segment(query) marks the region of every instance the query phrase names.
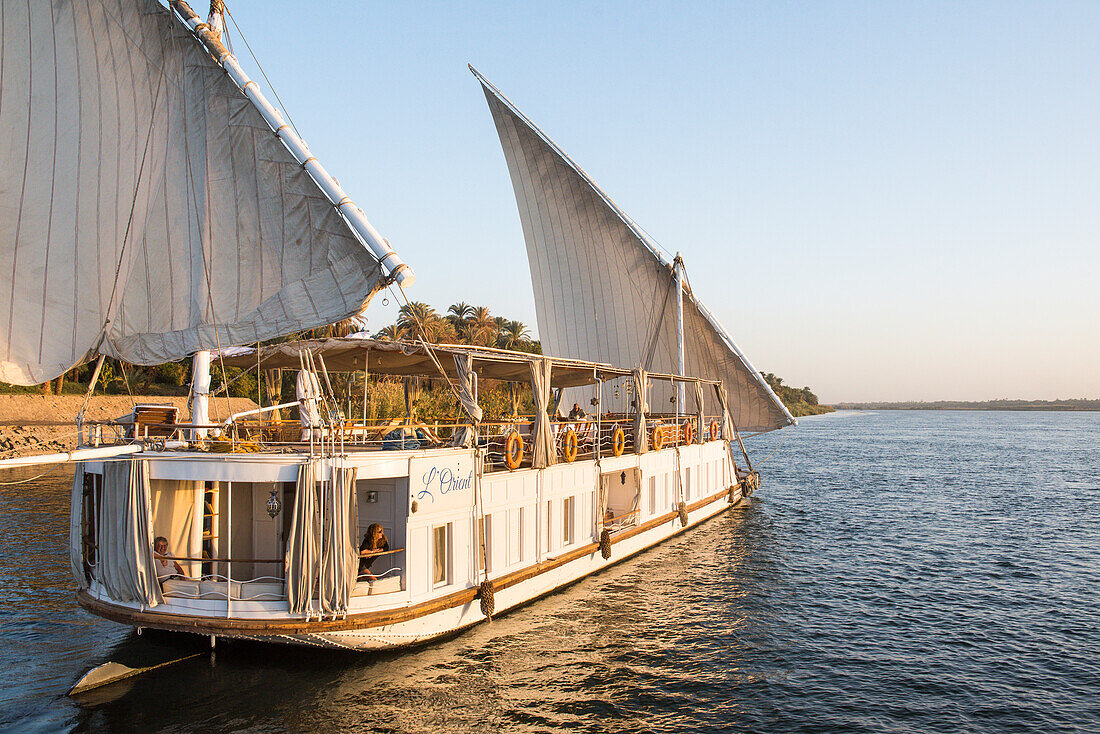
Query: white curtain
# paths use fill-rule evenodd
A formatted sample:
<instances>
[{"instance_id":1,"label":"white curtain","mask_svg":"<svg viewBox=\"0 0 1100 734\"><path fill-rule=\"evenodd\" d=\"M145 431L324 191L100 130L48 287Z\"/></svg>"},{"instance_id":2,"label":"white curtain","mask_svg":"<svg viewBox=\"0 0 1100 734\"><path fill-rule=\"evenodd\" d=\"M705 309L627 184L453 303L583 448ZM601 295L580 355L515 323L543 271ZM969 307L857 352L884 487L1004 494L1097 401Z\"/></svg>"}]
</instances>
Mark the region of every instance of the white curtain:
<instances>
[{"instance_id":1,"label":"white curtain","mask_svg":"<svg viewBox=\"0 0 1100 734\"><path fill-rule=\"evenodd\" d=\"M535 416L532 434L532 467L537 468L544 468L554 463L554 449L551 425L547 412L550 398L552 363L547 359L538 359L530 363L531 382L535 407Z\"/></svg>"},{"instance_id":2,"label":"white curtain","mask_svg":"<svg viewBox=\"0 0 1100 734\"><path fill-rule=\"evenodd\" d=\"M104 467L98 538L100 579L111 598L120 601L138 602L147 607L154 607L164 602L155 572L150 521L150 496L147 463L143 461L104 461Z\"/></svg>"},{"instance_id":3,"label":"white curtain","mask_svg":"<svg viewBox=\"0 0 1100 734\"><path fill-rule=\"evenodd\" d=\"M83 540L83 493L85 474L83 462L76 462L71 499L69 545L71 570L79 591L88 588L88 584L84 569L82 544Z\"/></svg>"},{"instance_id":4,"label":"white curtain","mask_svg":"<svg viewBox=\"0 0 1100 734\"><path fill-rule=\"evenodd\" d=\"M320 525L317 504L317 492L315 478L315 465L311 461L300 468L295 495L295 503L290 534L287 543L286 586L289 606L291 613L306 613L310 611L310 601L317 582L320 556Z\"/></svg>"},{"instance_id":5,"label":"white curtain","mask_svg":"<svg viewBox=\"0 0 1100 734\"><path fill-rule=\"evenodd\" d=\"M483 411L478 404L473 392L472 355L455 353L454 360L456 365L459 401L464 411L475 425L483 419ZM463 426L456 430L452 445L470 448L476 444L476 429L469 426Z\"/></svg>"},{"instance_id":6,"label":"white curtain","mask_svg":"<svg viewBox=\"0 0 1100 734\"><path fill-rule=\"evenodd\" d=\"M358 513L355 486L357 469L333 467L331 480L322 483L321 500L324 510L321 522L323 529L321 548L321 586L320 603L323 612L334 613L346 613L358 572Z\"/></svg>"},{"instance_id":7,"label":"white curtain","mask_svg":"<svg viewBox=\"0 0 1100 734\"><path fill-rule=\"evenodd\" d=\"M648 380L647 371L640 369L634 370L635 406L634 431L635 447L636 453L643 454L648 451L648 436L646 422L646 416L649 410L648 397Z\"/></svg>"},{"instance_id":8,"label":"white curtain","mask_svg":"<svg viewBox=\"0 0 1100 734\"><path fill-rule=\"evenodd\" d=\"M719 383L715 387L717 399L721 408L722 418L722 438L729 441L733 435L733 426L731 417L728 408L726 391L723 385Z\"/></svg>"}]
</instances>

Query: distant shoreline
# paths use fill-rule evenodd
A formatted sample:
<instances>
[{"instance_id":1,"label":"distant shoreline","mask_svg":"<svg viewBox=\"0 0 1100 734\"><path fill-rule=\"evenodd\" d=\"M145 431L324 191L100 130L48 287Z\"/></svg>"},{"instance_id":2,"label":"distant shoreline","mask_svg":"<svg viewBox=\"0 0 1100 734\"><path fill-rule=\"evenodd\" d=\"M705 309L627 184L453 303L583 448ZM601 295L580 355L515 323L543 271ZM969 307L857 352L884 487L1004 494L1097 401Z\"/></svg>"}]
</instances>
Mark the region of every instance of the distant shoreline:
<instances>
[{"instance_id":1,"label":"distant shoreline","mask_svg":"<svg viewBox=\"0 0 1100 734\"><path fill-rule=\"evenodd\" d=\"M1075 399L1071 400L1046 401L1024 400L967 401L905 402L853 402L837 403L833 406L838 410L949 410L972 411L1050 411L1073 412L1093 412L1100 411L1100 400Z\"/></svg>"}]
</instances>

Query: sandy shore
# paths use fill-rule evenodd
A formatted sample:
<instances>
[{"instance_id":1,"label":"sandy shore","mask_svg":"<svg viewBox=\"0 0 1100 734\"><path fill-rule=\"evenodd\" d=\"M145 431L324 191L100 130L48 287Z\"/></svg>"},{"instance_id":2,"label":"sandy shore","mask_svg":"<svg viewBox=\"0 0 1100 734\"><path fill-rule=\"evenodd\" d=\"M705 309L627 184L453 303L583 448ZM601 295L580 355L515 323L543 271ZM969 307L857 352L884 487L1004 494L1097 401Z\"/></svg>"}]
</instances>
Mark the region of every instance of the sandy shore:
<instances>
[{"instance_id":1,"label":"sandy shore","mask_svg":"<svg viewBox=\"0 0 1100 734\"><path fill-rule=\"evenodd\" d=\"M68 450L76 445L77 436L75 417L83 402L83 396L0 395L0 457L56 452ZM95 396L90 400L86 414L87 420L107 420L117 418L131 412L133 404L129 396ZM248 410L256 407L254 401L244 398L231 398L228 406L225 398L211 399L211 417L216 420L223 419L233 412ZM177 406L184 420L187 415L187 397L144 397L138 396L133 399L137 403L170 404Z\"/></svg>"}]
</instances>

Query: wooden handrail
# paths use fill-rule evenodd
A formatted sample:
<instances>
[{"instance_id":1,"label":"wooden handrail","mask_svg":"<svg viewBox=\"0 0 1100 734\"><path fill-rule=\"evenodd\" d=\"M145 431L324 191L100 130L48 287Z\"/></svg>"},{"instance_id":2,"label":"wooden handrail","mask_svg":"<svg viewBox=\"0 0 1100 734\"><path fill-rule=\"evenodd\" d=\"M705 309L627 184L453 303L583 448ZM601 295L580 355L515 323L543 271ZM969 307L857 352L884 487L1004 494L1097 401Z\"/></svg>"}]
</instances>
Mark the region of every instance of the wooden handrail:
<instances>
[{"instance_id":1,"label":"wooden handrail","mask_svg":"<svg viewBox=\"0 0 1100 734\"><path fill-rule=\"evenodd\" d=\"M284 563L286 559L241 559L219 558L204 558L182 557L160 556L154 556L158 559L163 560L211 563L215 562L232 563Z\"/></svg>"},{"instance_id":2,"label":"wooden handrail","mask_svg":"<svg viewBox=\"0 0 1100 734\"><path fill-rule=\"evenodd\" d=\"M361 558L371 558L403 552L405 548L400 548L387 551L380 551L376 552L364 551L359 552Z\"/></svg>"}]
</instances>

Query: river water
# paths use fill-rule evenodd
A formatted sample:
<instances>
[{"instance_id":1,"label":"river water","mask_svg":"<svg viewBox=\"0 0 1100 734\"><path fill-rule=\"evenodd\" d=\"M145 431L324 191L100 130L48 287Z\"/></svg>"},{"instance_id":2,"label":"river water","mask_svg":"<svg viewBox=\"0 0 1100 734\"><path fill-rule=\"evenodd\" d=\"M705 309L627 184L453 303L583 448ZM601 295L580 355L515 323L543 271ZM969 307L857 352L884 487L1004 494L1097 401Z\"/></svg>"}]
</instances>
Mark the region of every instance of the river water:
<instances>
[{"instance_id":1,"label":"river water","mask_svg":"<svg viewBox=\"0 0 1100 734\"><path fill-rule=\"evenodd\" d=\"M238 643L106 689L77 703L63 694L83 671L108 659L143 666L208 649L205 639L147 632L142 638L76 608L66 555L69 478L57 473L28 484L0 486L0 729L19 731L499 731L869 731L1100 731L1100 413L868 412L804 418L797 429L754 439L749 450L765 461L763 485L749 508L731 511L672 541L563 591L439 644L401 655L372 656Z\"/></svg>"}]
</instances>

